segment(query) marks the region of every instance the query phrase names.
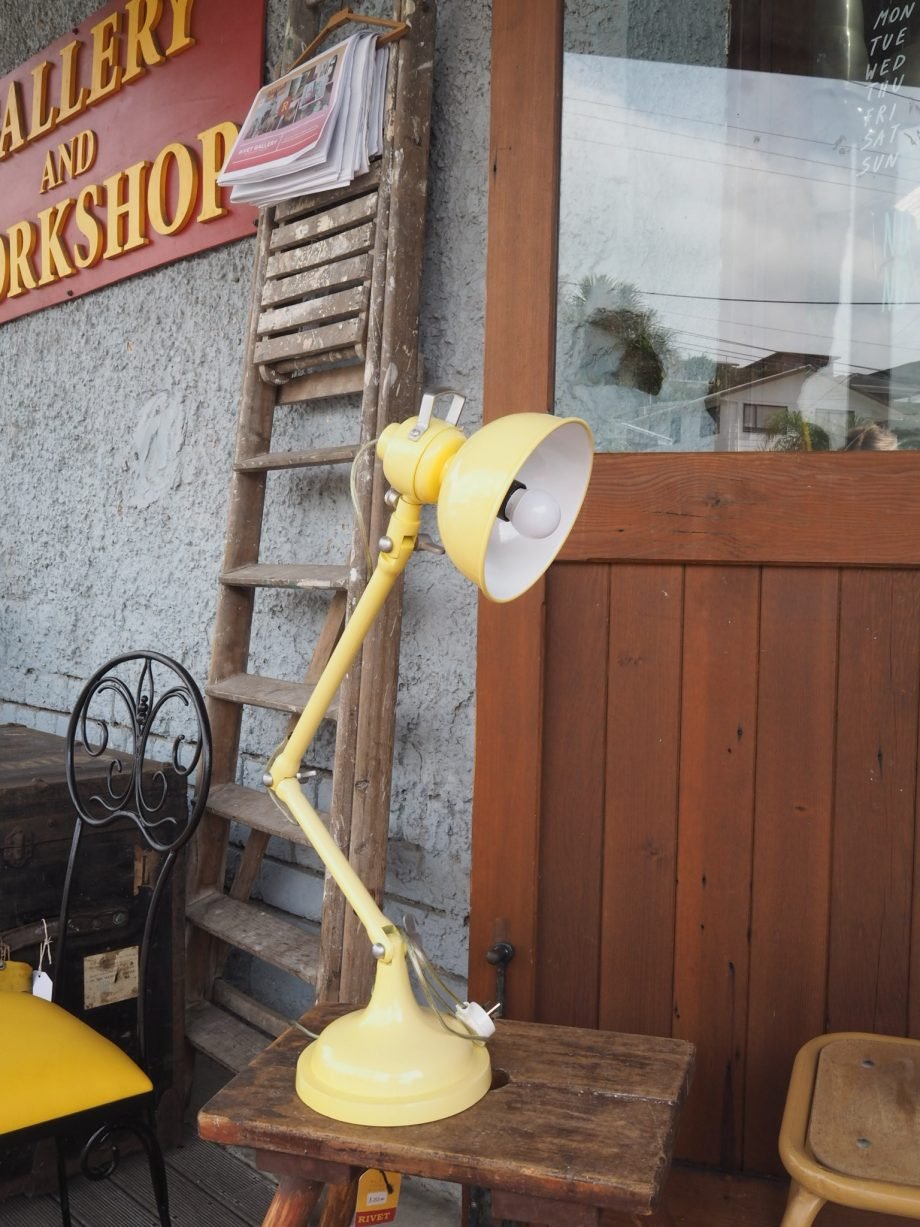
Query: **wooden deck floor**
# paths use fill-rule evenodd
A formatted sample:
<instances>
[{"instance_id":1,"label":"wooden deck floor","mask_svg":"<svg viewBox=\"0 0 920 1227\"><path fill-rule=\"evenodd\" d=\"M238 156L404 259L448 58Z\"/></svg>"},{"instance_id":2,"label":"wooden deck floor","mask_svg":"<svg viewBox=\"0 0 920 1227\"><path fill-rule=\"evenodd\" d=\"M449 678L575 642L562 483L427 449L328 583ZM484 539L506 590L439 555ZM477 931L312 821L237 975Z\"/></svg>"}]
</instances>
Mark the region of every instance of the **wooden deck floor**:
<instances>
[{"instance_id":1,"label":"wooden deck floor","mask_svg":"<svg viewBox=\"0 0 920 1227\"><path fill-rule=\"evenodd\" d=\"M261 1223L271 1199L274 1187L239 1158L226 1151L199 1140L189 1128L186 1145L166 1154L173 1227L250 1227ZM74 1227L158 1227L146 1161L142 1152L126 1156L110 1179L96 1183L77 1177L71 1183L71 1207ZM31 1198L23 1196L12 1198L0 1207L0 1222L5 1227L60 1227L60 1211L57 1196L48 1195Z\"/></svg>"},{"instance_id":2,"label":"wooden deck floor","mask_svg":"<svg viewBox=\"0 0 920 1227\"><path fill-rule=\"evenodd\" d=\"M273 1195L274 1184L235 1153L198 1139L195 1123L197 1108L211 1097L228 1075L202 1059L197 1064L183 1146L166 1153L173 1227L259 1227ZM786 1194L784 1182L727 1176L677 1165L670 1175L665 1194L666 1216L649 1219L650 1227L771 1227L780 1227ZM126 1156L111 1179L95 1183L76 1177L71 1186L71 1204L74 1227L158 1227L145 1156L139 1153ZM409 1180L405 1184L397 1221L399 1227L460 1227L461 1221L455 1186L420 1185ZM55 1196L15 1197L0 1204L0 1227L60 1227L59 1203ZM906 1220L828 1206L821 1212L815 1227L898 1227ZM602 1219L603 1227L634 1227L635 1220L610 1214Z\"/></svg>"},{"instance_id":3,"label":"wooden deck floor","mask_svg":"<svg viewBox=\"0 0 920 1227\"><path fill-rule=\"evenodd\" d=\"M191 1128L185 1146L167 1154L173 1227L259 1227L271 1199L274 1186L242 1160L231 1153L198 1139ZM678 1168L672 1174L666 1199L672 1227L779 1227L786 1195L782 1182L742 1179ZM157 1227L145 1158L138 1154L126 1157L111 1180L95 1183L75 1179L72 1188L73 1227ZM0 1205L1 1227L61 1227L56 1196L18 1197ZM396 1220L403 1227L460 1227L461 1216L455 1204L426 1197L410 1199ZM827 1206L818 1218L816 1227L897 1227L905 1220ZM611 1216L603 1218L604 1227L632 1226L635 1220ZM655 1218L654 1224L668 1221Z\"/></svg>"}]
</instances>

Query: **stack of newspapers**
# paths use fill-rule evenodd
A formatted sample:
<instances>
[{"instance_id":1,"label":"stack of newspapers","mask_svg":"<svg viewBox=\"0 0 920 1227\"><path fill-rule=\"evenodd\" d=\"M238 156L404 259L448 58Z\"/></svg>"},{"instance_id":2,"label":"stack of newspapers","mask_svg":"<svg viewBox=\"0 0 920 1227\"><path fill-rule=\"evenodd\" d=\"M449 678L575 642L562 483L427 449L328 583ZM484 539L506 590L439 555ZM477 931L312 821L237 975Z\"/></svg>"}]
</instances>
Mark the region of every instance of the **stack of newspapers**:
<instances>
[{"instance_id":1,"label":"stack of newspapers","mask_svg":"<svg viewBox=\"0 0 920 1227\"><path fill-rule=\"evenodd\" d=\"M232 188L231 201L267 206L289 198L341 187L368 170L370 160L381 153L387 49L378 47L376 34L356 34L298 67L258 92L217 181Z\"/></svg>"}]
</instances>

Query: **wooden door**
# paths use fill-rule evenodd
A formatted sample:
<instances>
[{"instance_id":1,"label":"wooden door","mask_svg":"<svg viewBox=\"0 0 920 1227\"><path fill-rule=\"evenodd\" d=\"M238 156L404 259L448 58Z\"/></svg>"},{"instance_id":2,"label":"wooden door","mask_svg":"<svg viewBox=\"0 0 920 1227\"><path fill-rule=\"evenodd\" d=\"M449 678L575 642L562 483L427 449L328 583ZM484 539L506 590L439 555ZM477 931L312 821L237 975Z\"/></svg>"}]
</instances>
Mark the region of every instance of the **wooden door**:
<instances>
[{"instance_id":1,"label":"wooden door","mask_svg":"<svg viewBox=\"0 0 920 1227\"><path fill-rule=\"evenodd\" d=\"M920 876L917 871L917 767L920 718L920 458L914 451L889 454L599 454L585 509L561 560L528 596L508 606L480 606L470 952L471 993L494 995L494 972L484 957L495 940L510 939L516 951L507 973L507 1012L514 1017L683 1037L698 1044L698 1063L679 1145L682 1156L721 1167L776 1172L776 1138L792 1056L802 1041L828 1028L920 1034ZM485 416L552 406L563 0L494 0Z\"/></svg>"}]
</instances>

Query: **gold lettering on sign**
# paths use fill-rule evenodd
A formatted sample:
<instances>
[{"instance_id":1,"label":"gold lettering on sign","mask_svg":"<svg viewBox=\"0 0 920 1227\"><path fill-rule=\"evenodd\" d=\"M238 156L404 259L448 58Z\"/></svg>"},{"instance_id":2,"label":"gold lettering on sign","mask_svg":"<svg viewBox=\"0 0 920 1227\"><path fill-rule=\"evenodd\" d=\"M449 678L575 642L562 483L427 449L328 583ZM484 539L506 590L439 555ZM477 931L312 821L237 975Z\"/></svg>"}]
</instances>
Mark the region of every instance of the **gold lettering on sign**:
<instances>
[{"instance_id":1,"label":"gold lettering on sign","mask_svg":"<svg viewBox=\"0 0 920 1227\"><path fill-rule=\"evenodd\" d=\"M21 220L0 236L0 302L54 282L150 243L149 231L173 236L193 222L206 223L227 214L216 178L237 133L237 126L228 120L199 133L200 153L176 141L163 147L152 164L145 160L106 178L101 184L91 184L37 214L37 223ZM96 136L89 128L58 147L56 160L46 163L47 186L54 186L89 169L96 155ZM40 277L32 259L39 253Z\"/></svg>"},{"instance_id":2,"label":"gold lettering on sign","mask_svg":"<svg viewBox=\"0 0 920 1227\"><path fill-rule=\"evenodd\" d=\"M148 244L150 240L144 235L145 223L144 195L147 173L150 167L149 161L141 161L103 181L107 212L105 258L109 259Z\"/></svg>"},{"instance_id":3,"label":"gold lettering on sign","mask_svg":"<svg viewBox=\"0 0 920 1227\"><path fill-rule=\"evenodd\" d=\"M78 88L77 84L79 75L79 54L83 44L78 40L74 40L60 50L62 65L58 119L59 124L86 110L89 89L84 86Z\"/></svg>"},{"instance_id":4,"label":"gold lettering on sign","mask_svg":"<svg viewBox=\"0 0 920 1227\"><path fill-rule=\"evenodd\" d=\"M78 229L87 241L85 245L75 243L73 249L74 262L79 269L93 268L102 259L104 247L104 229L92 210L92 205L99 205L101 197L101 189L99 185L89 185L78 194L76 202L75 222Z\"/></svg>"},{"instance_id":5,"label":"gold lettering on sign","mask_svg":"<svg viewBox=\"0 0 920 1227\"><path fill-rule=\"evenodd\" d=\"M38 282L39 286L50 284L60 279L74 274L76 269L70 260L63 244L62 232L74 203L72 199L68 198L42 211L38 215L40 226L40 251L41 275Z\"/></svg>"},{"instance_id":6,"label":"gold lettering on sign","mask_svg":"<svg viewBox=\"0 0 920 1227\"><path fill-rule=\"evenodd\" d=\"M92 60L90 92L86 104L91 106L102 99L119 91L123 71L117 60L119 47L119 32L121 12L115 11L92 27Z\"/></svg>"},{"instance_id":7,"label":"gold lettering on sign","mask_svg":"<svg viewBox=\"0 0 920 1227\"><path fill-rule=\"evenodd\" d=\"M48 107L48 78L51 65L47 62L42 62L32 72L33 83L32 96L31 121L28 137L30 142L54 128L58 117L58 108L54 106Z\"/></svg>"},{"instance_id":8,"label":"gold lettering on sign","mask_svg":"<svg viewBox=\"0 0 920 1227\"><path fill-rule=\"evenodd\" d=\"M4 107L2 123L0 123L0 160L24 146L26 142L23 130L22 107L19 83L14 80L10 82Z\"/></svg>"},{"instance_id":9,"label":"gold lettering on sign","mask_svg":"<svg viewBox=\"0 0 920 1227\"><path fill-rule=\"evenodd\" d=\"M202 147L202 182L201 207L197 220L200 224L226 215L229 210L222 202L222 194L217 182L217 177L238 132L237 126L231 122L224 122L216 125L197 135Z\"/></svg>"},{"instance_id":10,"label":"gold lettering on sign","mask_svg":"<svg viewBox=\"0 0 920 1227\"><path fill-rule=\"evenodd\" d=\"M124 71L121 84L127 84L146 72L146 67L161 64L166 58L156 40L154 29L161 17L163 9L162 0L128 0L125 7L127 23Z\"/></svg>"},{"instance_id":11,"label":"gold lettering on sign","mask_svg":"<svg viewBox=\"0 0 920 1227\"><path fill-rule=\"evenodd\" d=\"M36 234L34 225L26 220L15 224L9 229L9 286L8 297L13 298L37 287L37 278L30 262L36 241Z\"/></svg>"},{"instance_id":12,"label":"gold lettering on sign","mask_svg":"<svg viewBox=\"0 0 920 1227\"><path fill-rule=\"evenodd\" d=\"M171 41L166 50L166 55L171 56L181 53L193 45L195 41L191 34L191 16L194 0L170 0L173 24Z\"/></svg>"},{"instance_id":13,"label":"gold lettering on sign","mask_svg":"<svg viewBox=\"0 0 920 1227\"><path fill-rule=\"evenodd\" d=\"M0 121L0 161L97 103L118 93L123 86L140 78L150 69L191 48L196 41L192 34L193 0L169 0L169 41L164 49L162 25L167 21L163 0L125 0L124 10L113 10L89 29L89 57L81 55L85 44L76 38L60 49L60 73L53 70L58 66L43 60L31 69L31 105L27 114L24 107L22 82L14 79L9 83ZM81 77L89 58L88 85ZM52 97L56 82L58 98Z\"/></svg>"},{"instance_id":14,"label":"gold lettering on sign","mask_svg":"<svg viewBox=\"0 0 920 1227\"><path fill-rule=\"evenodd\" d=\"M40 188L41 194L60 185L68 178L74 178L88 171L95 162L97 147L96 134L89 128L72 137L70 141L60 144L57 148L57 162L54 150L49 150L45 158Z\"/></svg>"},{"instance_id":15,"label":"gold lettering on sign","mask_svg":"<svg viewBox=\"0 0 920 1227\"><path fill-rule=\"evenodd\" d=\"M152 165L148 189L148 213L154 230L163 235L171 235L183 229L189 222L196 202L198 187L198 167L190 151L183 144L173 143L164 147ZM177 190L177 200L172 220L167 220L166 211L168 206L170 170L172 165L175 169L174 174Z\"/></svg>"}]
</instances>

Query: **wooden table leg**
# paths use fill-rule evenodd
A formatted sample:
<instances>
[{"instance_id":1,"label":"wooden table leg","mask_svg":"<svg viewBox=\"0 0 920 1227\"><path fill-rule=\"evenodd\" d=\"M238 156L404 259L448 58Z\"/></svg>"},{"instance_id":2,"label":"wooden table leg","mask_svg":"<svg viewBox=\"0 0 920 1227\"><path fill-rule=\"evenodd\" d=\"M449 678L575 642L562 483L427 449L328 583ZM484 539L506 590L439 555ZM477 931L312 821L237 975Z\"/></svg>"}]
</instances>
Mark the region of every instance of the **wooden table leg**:
<instances>
[{"instance_id":1,"label":"wooden table leg","mask_svg":"<svg viewBox=\"0 0 920 1227\"><path fill-rule=\"evenodd\" d=\"M275 1194L263 1222L262 1227L307 1227L310 1215L318 1200L324 1186L322 1182L308 1180L292 1176L282 1176Z\"/></svg>"},{"instance_id":2,"label":"wooden table leg","mask_svg":"<svg viewBox=\"0 0 920 1227\"><path fill-rule=\"evenodd\" d=\"M344 1185L328 1185L325 1201L319 1223L319 1227L349 1227L354 1216L357 1196L358 1176Z\"/></svg>"}]
</instances>

